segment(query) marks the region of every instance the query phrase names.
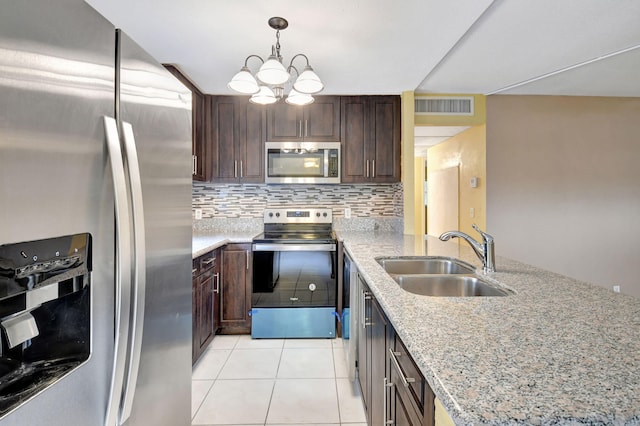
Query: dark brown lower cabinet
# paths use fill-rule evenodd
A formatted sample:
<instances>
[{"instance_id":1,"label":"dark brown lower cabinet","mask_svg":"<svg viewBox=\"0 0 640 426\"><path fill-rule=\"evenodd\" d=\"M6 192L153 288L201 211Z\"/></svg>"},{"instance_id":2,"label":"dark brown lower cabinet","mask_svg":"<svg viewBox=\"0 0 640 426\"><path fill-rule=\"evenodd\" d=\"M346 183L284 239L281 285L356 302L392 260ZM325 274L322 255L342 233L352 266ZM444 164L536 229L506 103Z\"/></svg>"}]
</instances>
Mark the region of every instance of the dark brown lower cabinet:
<instances>
[{"instance_id":1,"label":"dark brown lower cabinet","mask_svg":"<svg viewBox=\"0 0 640 426\"><path fill-rule=\"evenodd\" d=\"M394 344L390 346L388 352L390 363L389 380L390 384L389 407L389 420L395 425L409 425L434 426L434 395L426 381L411 358L399 337L395 335Z\"/></svg>"},{"instance_id":2,"label":"dark brown lower cabinet","mask_svg":"<svg viewBox=\"0 0 640 426\"><path fill-rule=\"evenodd\" d=\"M251 330L251 319L249 312L251 304L252 273L251 244L228 244L222 251L222 262L220 294L220 334L248 334Z\"/></svg>"},{"instance_id":3,"label":"dark brown lower cabinet","mask_svg":"<svg viewBox=\"0 0 640 426\"><path fill-rule=\"evenodd\" d=\"M216 292L219 287L220 271L219 259L220 257L220 250L215 250L193 260L192 277L192 363L195 363L199 357L209 345L215 334L215 318L217 313Z\"/></svg>"},{"instance_id":4,"label":"dark brown lower cabinet","mask_svg":"<svg viewBox=\"0 0 640 426\"><path fill-rule=\"evenodd\" d=\"M359 342L358 369L358 375L367 415L367 423L371 426L385 426L386 409L385 404L387 390L388 366L386 351L392 328L364 280L359 276L361 288L361 298L364 309L364 317L362 322L363 328Z\"/></svg>"},{"instance_id":5,"label":"dark brown lower cabinet","mask_svg":"<svg viewBox=\"0 0 640 426\"><path fill-rule=\"evenodd\" d=\"M434 426L434 394L392 326L364 280L359 275L357 299L351 303L358 303L360 313L358 343L358 358L357 362L358 376L369 426L403 425L422 426Z\"/></svg>"}]
</instances>

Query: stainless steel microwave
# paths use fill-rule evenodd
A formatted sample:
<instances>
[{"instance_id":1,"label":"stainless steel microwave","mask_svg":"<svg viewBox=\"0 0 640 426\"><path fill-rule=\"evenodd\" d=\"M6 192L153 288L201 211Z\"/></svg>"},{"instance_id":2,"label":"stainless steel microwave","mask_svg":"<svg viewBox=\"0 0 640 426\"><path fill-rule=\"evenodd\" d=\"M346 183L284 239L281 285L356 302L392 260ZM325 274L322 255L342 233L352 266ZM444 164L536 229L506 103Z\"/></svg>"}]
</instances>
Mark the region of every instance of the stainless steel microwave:
<instances>
[{"instance_id":1,"label":"stainless steel microwave","mask_svg":"<svg viewBox=\"0 0 640 426\"><path fill-rule=\"evenodd\" d=\"M339 142L265 142L265 183L302 183L309 184L332 183L340 183L340 168L341 155Z\"/></svg>"}]
</instances>

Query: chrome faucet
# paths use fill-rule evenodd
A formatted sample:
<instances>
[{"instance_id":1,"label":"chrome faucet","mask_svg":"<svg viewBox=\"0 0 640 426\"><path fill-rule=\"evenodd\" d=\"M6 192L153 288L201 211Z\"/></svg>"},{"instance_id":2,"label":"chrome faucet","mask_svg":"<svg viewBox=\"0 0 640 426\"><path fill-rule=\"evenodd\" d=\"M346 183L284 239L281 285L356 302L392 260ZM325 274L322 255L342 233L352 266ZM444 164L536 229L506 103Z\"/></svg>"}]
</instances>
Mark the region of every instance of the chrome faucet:
<instances>
[{"instance_id":1,"label":"chrome faucet","mask_svg":"<svg viewBox=\"0 0 640 426\"><path fill-rule=\"evenodd\" d=\"M472 224L473 228L481 234L482 238L482 244L477 241L467 234L459 231L450 231L442 233L439 238L443 241L447 241L451 238L462 238L468 242L476 254L483 263L483 272L495 272L494 238L490 235L484 232L475 224Z\"/></svg>"}]
</instances>

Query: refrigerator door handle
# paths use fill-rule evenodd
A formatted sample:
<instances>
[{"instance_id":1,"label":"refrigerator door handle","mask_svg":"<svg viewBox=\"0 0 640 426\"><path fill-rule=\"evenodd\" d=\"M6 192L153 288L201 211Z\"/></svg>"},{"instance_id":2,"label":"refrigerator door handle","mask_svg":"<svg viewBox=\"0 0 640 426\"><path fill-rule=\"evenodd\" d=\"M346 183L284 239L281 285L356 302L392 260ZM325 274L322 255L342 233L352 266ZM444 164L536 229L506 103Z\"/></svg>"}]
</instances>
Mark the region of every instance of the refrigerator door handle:
<instances>
[{"instance_id":1,"label":"refrigerator door handle","mask_svg":"<svg viewBox=\"0 0 640 426\"><path fill-rule=\"evenodd\" d=\"M126 365L130 315L131 277L131 242L129 205L122 154L116 121L111 117L103 116L107 148L110 161L114 190L116 241L115 266L115 321L114 344L114 357L112 369L111 383L105 421L105 426L113 426L118 425L118 415L120 407Z\"/></svg>"},{"instance_id":2,"label":"refrigerator door handle","mask_svg":"<svg viewBox=\"0 0 640 426\"><path fill-rule=\"evenodd\" d=\"M130 347L128 371L123 392L122 409L120 416L120 424L124 424L131 415L138 375L141 353L141 346L144 322L144 315L146 284L146 259L144 211L139 163L132 125L126 122L122 122L122 129L127 170L129 179L133 221L134 273L131 328L130 329Z\"/></svg>"}]
</instances>

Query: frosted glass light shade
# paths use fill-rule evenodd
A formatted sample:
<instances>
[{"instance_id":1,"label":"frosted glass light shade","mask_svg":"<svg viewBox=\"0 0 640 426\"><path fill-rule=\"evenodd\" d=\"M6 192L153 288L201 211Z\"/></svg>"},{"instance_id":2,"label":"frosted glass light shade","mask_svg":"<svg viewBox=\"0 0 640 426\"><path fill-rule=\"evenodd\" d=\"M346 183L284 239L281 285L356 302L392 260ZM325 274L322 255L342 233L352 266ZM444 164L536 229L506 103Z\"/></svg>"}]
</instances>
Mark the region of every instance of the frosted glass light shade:
<instances>
[{"instance_id":1,"label":"frosted glass light shade","mask_svg":"<svg viewBox=\"0 0 640 426\"><path fill-rule=\"evenodd\" d=\"M272 55L260 68L256 75L259 80L264 83L271 85L281 85L285 83L289 79L290 75L286 70L282 63L279 62L276 57Z\"/></svg>"},{"instance_id":2,"label":"frosted glass light shade","mask_svg":"<svg viewBox=\"0 0 640 426\"><path fill-rule=\"evenodd\" d=\"M245 94L254 94L259 92L260 88L256 80L250 72L250 70L245 66L234 76L227 86L231 89L237 92Z\"/></svg>"},{"instance_id":3,"label":"frosted glass light shade","mask_svg":"<svg viewBox=\"0 0 640 426\"><path fill-rule=\"evenodd\" d=\"M253 103L263 105L272 104L278 101L273 92L269 87L265 86L260 86L259 92L253 95L249 100Z\"/></svg>"},{"instance_id":4,"label":"frosted glass light shade","mask_svg":"<svg viewBox=\"0 0 640 426\"><path fill-rule=\"evenodd\" d=\"M320 92L324 88L323 84L320 79L317 75L309 65L307 65L297 79L293 86L294 89L299 92L308 94L312 94Z\"/></svg>"},{"instance_id":5,"label":"frosted glass light shade","mask_svg":"<svg viewBox=\"0 0 640 426\"><path fill-rule=\"evenodd\" d=\"M288 104L296 105L301 106L310 104L314 102L314 98L309 94L297 92L295 89L292 89L285 100Z\"/></svg>"}]
</instances>

